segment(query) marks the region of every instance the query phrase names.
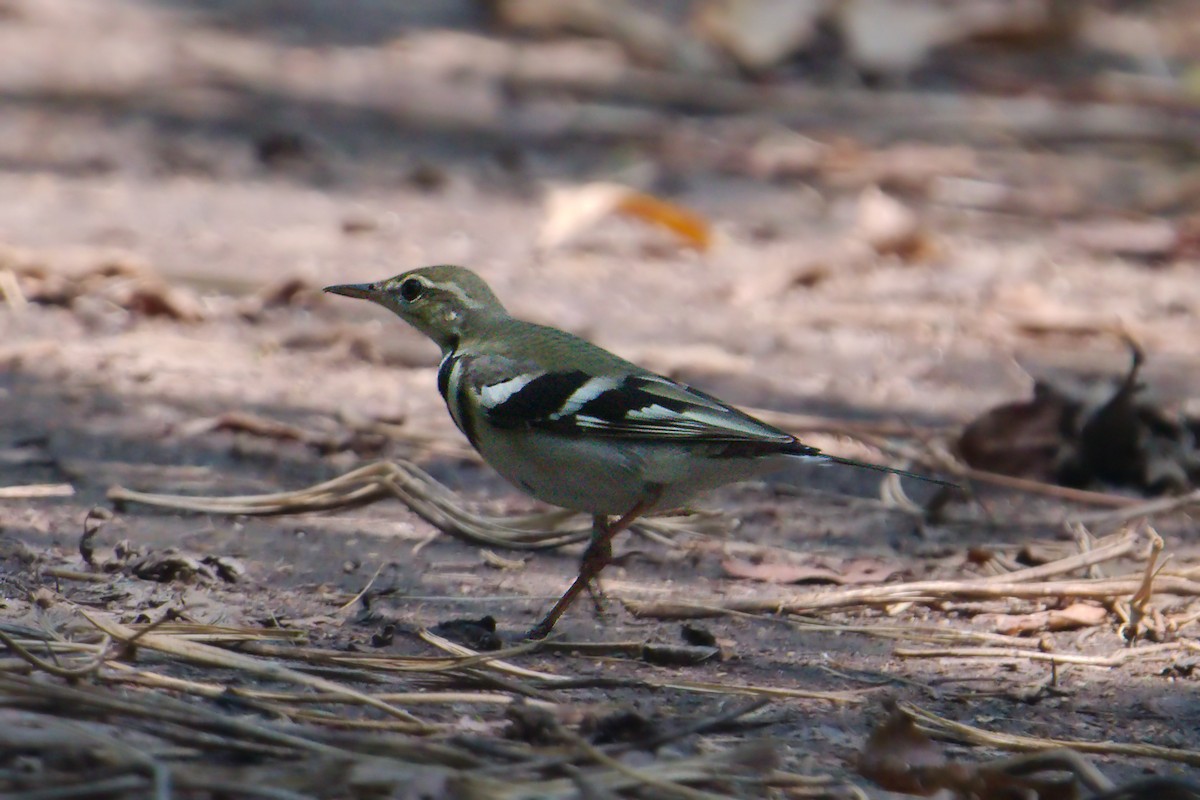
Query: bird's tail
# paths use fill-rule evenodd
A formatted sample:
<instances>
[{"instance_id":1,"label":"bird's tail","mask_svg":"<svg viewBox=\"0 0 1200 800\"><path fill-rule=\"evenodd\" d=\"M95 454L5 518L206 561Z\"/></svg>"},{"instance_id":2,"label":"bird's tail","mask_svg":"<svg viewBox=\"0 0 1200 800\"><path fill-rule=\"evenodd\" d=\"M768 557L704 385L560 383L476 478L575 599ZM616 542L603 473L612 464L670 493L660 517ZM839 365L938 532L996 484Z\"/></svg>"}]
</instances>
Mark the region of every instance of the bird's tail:
<instances>
[{"instance_id":1,"label":"bird's tail","mask_svg":"<svg viewBox=\"0 0 1200 800\"><path fill-rule=\"evenodd\" d=\"M960 485L952 482L919 474L913 472L856 460L830 455L822 452L821 457L828 463L839 464L881 472L894 474L955 489L962 489Z\"/></svg>"}]
</instances>

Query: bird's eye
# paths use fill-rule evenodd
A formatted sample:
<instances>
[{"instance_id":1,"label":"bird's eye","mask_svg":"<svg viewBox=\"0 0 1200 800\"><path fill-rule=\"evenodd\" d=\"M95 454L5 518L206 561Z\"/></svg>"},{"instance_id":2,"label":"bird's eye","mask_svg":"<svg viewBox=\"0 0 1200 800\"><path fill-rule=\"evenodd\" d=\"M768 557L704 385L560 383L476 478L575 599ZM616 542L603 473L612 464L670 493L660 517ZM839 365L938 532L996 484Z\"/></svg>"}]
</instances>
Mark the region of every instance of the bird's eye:
<instances>
[{"instance_id":1,"label":"bird's eye","mask_svg":"<svg viewBox=\"0 0 1200 800\"><path fill-rule=\"evenodd\" d=\"M424 287L421 281L415 278L409 278L402 283L399 288L400 297L407 303L411 303L418 299L423 294Z\"/></svg>"}]
</instances>

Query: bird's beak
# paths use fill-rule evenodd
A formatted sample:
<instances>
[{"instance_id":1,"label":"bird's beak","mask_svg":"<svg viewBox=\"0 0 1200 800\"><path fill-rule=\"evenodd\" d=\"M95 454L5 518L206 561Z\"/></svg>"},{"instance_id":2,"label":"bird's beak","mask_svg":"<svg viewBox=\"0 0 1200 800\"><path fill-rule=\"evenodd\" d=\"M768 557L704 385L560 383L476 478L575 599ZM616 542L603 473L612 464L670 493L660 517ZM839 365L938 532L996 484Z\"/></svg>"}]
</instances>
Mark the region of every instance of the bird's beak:
<instances>
[{"instance_id":1,"label":"bird's beak","mask_svg":"<svg viewBox=\"0 0 1200 800\"><path fill-rule=\"evenodd\" d=\"M369 283L367 284L354 284L336 285L325 287L323 291L353 298L366 299L371 300L377 297L379 289L377 284Z\"/></svg>"}]
</instances>

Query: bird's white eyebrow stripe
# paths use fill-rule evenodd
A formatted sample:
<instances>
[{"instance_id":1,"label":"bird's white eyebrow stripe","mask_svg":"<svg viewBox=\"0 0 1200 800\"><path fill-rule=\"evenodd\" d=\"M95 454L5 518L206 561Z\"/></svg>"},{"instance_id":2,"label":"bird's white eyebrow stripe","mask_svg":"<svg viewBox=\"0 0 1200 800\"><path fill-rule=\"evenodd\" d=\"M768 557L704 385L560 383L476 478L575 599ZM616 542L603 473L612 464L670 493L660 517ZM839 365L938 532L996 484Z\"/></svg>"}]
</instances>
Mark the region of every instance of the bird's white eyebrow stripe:
<instances>
[{"instance_id":1,"label":"bird's white eyebrow stripe","mask_svg":"<svg viewBox=\"0 0 1200 800\"><path fill-rule=\"evenodd\" d=\"M425 279L425 281L430 287L442 292L455 296L461 305L465 307L476 308L482 308L484 304L472 297L454 282L439 283Z\"/></svg>"},{"instance_id":2,"label":"bird's white eyebrow stripe","mask_svg":"<svg viewBox=\"0 0 1200 800\"><path fill-rule=\"evenodd\" d=\"M524 374L493 384L482 386L479 392L482 404L487 408L494 408L501 405L532 381L538 375L532 374Z\"/></svg>"},{"instance_id":3,"label":"bird's white eyebrow stripe","mask_svg":"<svg viewBox=\"0 0 1200 800\"><path fill-rule=\"evenodd\" d=\"M548 417L552 420L558 420L574 414L590 401L604 393L618 387L621 381L617 378L609 376L591 378L572 393L563 403L562 408Z\"/></svg>"}]
</instances>

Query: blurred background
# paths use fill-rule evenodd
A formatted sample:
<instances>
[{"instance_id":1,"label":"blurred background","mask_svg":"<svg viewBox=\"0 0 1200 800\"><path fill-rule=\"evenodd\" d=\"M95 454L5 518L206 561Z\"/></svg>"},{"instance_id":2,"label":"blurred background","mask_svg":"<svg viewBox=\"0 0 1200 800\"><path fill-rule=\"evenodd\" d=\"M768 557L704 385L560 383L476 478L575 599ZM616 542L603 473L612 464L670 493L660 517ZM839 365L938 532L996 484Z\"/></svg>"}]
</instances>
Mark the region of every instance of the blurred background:
<instances>
[{"instance_id":1,"label":"blurred background","mask_svg":"<svg viewBox=\"0 0 1200 800\"><path fill-rule=\"evenodd\" d=\"M288 417L337 411L368 417L443 416L424 385L379 367L430 367L437 353L417 334L378 313L319 295L325 284L378 279L421 264L459 262L480 271L516 313L588 335L613 350L752 406L835 414L900 416L915 424L965 424L999 401L1024 396L1048 370L1122 377L1131 336L1148 352L1143 375L1185 413L1196 386L1200 177L1200 16L1189 1L1065 3L1054 0L680 0L664 3L589 0L259 1L3 0L0 6L0 264L7 360L58 386L81 380L151 404L167 432L189 415L256 404Z\"/></svg>"}]
</instances>

